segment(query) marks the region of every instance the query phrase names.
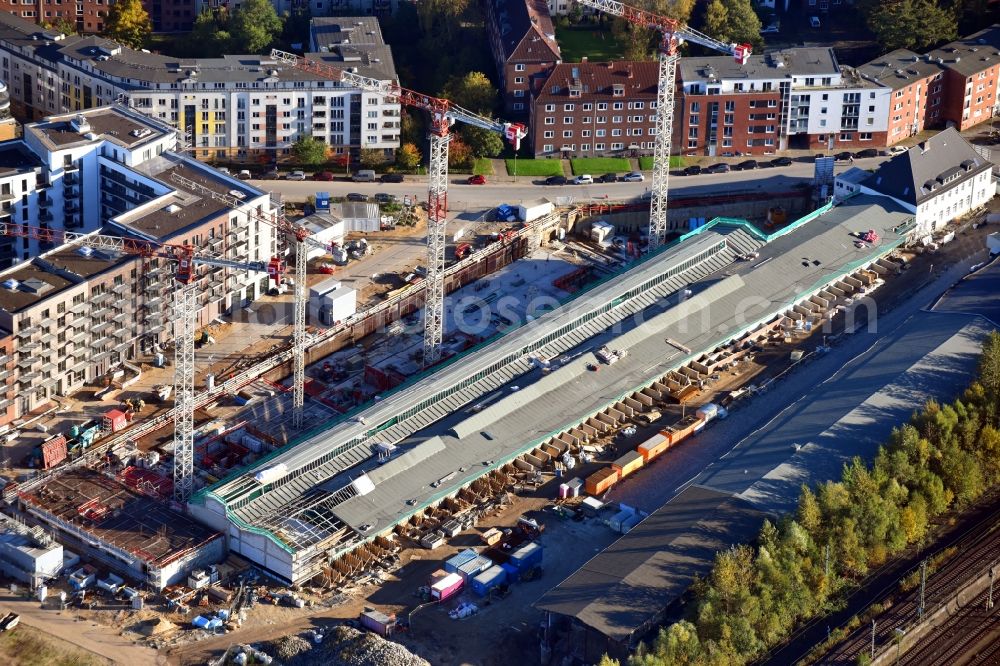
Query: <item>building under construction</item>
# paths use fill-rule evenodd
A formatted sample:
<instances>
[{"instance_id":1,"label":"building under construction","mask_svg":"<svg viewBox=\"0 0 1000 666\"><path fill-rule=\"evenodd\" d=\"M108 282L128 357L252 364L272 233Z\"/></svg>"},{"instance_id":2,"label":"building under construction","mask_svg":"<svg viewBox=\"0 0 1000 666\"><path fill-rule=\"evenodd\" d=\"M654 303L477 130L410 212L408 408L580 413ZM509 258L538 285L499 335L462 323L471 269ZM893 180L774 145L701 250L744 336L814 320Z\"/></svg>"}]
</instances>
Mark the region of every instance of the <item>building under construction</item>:
<instances>
[{"instance_id":1,"label":"building under construction","mask_svg":"<svg viewBox=\"0 0 1000 666\"><path fill-rule=\"evenodd\" d=\"M527 482L546 461L599 435L666 394L706 385L717 370L754 343L807 331L882 282L880 276L899 268L887 258L913 230L913 217L884 197L856 196L836 205L830 204L776 232L765 235L744 221L718 219L639 261L631 270L598 283L571 301L497 339L450 360L432 374L408 381L378 402L347 413L335 425L318 427L284 448L197 494L188 506L195 517L229 536L229 547L283 579L298 584L323 573L332 581L357 572L382 555L395 534L430 543L438 532L469 524L478 509L518 483ZM614 365L602 365L598 350L616 350ZM871 230L864 241L857 233Z\"/></svg>"}]
</instances>

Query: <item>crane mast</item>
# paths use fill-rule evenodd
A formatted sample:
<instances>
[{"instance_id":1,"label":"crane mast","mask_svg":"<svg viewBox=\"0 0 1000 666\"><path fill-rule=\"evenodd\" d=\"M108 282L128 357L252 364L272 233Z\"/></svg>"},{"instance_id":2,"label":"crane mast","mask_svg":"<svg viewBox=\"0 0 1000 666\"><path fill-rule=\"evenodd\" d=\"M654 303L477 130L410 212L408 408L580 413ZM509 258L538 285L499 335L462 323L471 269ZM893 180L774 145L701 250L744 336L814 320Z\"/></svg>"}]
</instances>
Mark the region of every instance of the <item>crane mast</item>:
<instances>
[{"instance_id":1,"label":"crane mast","mask_svg":"<svg viewBox=\"0 0 1000 666\"><path fill-rule=\"evenodd\" d=\"M286 52L274 49L271 54L275 59L299 69L373 93L397 100L400 104L424 110L430 114L430 146L428 176L428 208L427 273L425 283L423 367L429 367L440 361L444 324L444 277L446 240L448 161L451 124L461 122L501 134L518 149L527 132L524 125L504 122L485 117L452 104L449 100L422 94L402 87L393 82L374 79Z\"/></svg>"},{"instance_id":2,"label":"crane mast","mask_svg":"<svg viewBox=\"0 0 1000 666\"><path fill-rule=\"evenodd\" d=\"M614 0L578 0L581 4L611 15L619 17L636 26L658 30L662 34L659 50L657 103L655 125L649 230L649 250L654 251L665 243L668 229L668 209L669 169L674 109L677 64L679 59L678 48L683 41L688 41L732 55L744 65L752 52L749 44L728 44L697 31L672 18L655 14Z\"/></svg>"}]
</instances>

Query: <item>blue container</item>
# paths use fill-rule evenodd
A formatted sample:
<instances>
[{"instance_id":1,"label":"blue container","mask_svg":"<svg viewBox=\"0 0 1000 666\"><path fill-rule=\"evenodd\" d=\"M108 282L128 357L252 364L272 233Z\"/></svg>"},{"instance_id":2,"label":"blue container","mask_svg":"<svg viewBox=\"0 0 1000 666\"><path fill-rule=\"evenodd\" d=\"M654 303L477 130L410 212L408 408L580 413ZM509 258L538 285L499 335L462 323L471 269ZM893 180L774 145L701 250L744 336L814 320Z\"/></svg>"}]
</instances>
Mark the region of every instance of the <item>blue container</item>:
<instances>
[{"instance_id":1,"label":"blue container","mask_svg":"<svg viewBox=\"0 0 1000 666\"><path fill-rule=\"evenodd\" d=\"M499 566L494 565L482 572L472 580L471 587L479 596L486 596L490 590L506 582L507 574L506 570Z\"/></svg>"},{"instance_id":2,"label":"blue container","mask_svg":"<svg viewBox=\"0 0 1000 666\"><path fill-rule=\"evenodd\" d=\"M523 572L535 566L539 565L542 561L543 549L539 544L532 542L522 546L512 553L510 557L510 563L516 566L519 572Z\"/></svg>"},{"instance_id":3,"label":"blue container","mask_svg":"<svg viewBox=\"0 0 1000 666\"><path fill-rule=\"evenodd\" d=\"M459 568L464 564L477 558L478 554L473 549L468 549L455 555L447 560L444 565L445 572L454 573L458 573Z\"/></svg>"},{"instance_id":4,"label":"blue container","mask_svg":"<svg viewBox=\"0 0 1000 666\"><path fill-rule=\"evenodd\" d=\"M478 556L459 566L457 573L464 579L467 585L473 579L481 573L492 566L493 562L488 558L483 556Z\"/></svg>"},{"instance_id":5,"label":"blue container","mask_svg":"<svg viewBox=\"0 0 1000 666\"><path fill-rule=\"evenodd\" d=\"M327 192L317 192L315 198L316 203L315 206L317 211L330 211L330 194Z\"/></svg>"},{"instance_id":6,"label":"blue container","mask_svg":"<svg viewBox=\"0 0 1000 666\"><path fill-rule=\"evenodd\" d=\"M514 582L518 580L518 576L519 572L517 566L508 562L506 562L500 565L502 569L506 572L507 578L510 582Z\"/></svg>"}]
</instances>

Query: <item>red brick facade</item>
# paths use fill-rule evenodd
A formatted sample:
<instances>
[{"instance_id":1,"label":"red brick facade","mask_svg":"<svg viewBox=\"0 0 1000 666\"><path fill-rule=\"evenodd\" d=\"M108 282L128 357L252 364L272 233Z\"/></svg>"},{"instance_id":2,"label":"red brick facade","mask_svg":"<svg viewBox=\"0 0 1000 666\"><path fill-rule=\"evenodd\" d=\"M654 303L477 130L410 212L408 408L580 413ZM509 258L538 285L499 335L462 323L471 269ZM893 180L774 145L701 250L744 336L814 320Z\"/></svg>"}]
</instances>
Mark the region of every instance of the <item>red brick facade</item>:
<instances>
[{"instance_id":1,"label":"red brick facade","mask_svg":"<svg viewBox=\"0 0 1000 666\"><path fill-rule=\"evenodd\" d=\"M706 143L716 134L719 155L733 154L760 155L776 152L779 144L780 95L776 92L769 92L708 95L678 95L679 103L675 109L675 125L681 129L674 136L674 152L686 155L697 155L704 154Z\"/></svg>"},{"instance_id":2,"label":"red brick facade","mask_svg":"<svg viewBox=\"0 0 1000 666\"><path fill-rule=\"evenodd\" d=\"M23 0L0 0L0 10L39 23L53 23L61 19L75 24L77 33L97 33L103 30L108 10L112 0L76 0L75 2L58 0L29 0L29 4L23 4ZM196 7L195 0L143 0L143 4L149 14L155 32L173 32L190 30L196 17Z\"/></svg>"},{"instance_id":3,"label":"red brick facade","mask_svg":"<svg viewBox=\"0 0 1000 666\"><path fill-rule=\"evenodd\" d=\"M501 78L500 86L504 104L504 112L509 117L529 114L530 96L539 78L545 77L561 60L561 53L555 39L555 33L545 0L498 0L487 2L487 31L497 70Z\"/></svg>"}]
</instances>

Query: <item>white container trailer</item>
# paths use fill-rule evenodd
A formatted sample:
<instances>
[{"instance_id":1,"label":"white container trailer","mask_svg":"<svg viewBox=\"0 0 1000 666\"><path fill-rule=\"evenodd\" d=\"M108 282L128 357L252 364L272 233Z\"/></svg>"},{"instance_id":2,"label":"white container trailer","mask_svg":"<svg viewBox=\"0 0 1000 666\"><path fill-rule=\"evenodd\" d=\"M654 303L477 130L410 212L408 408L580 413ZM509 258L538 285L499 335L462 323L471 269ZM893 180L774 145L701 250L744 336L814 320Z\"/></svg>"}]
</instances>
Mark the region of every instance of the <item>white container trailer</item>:
<instances>
[{"instance_id":1,"label":"white container trailer","mask_svg":"<svg viewBox=\"0 0 1000 666\"><path fill-rule=\"evenodd\" d=\"M519 219L525 222L529 222L554 212L554 204L547 199L543 198L531 200L517 206Z\"/></svg>"},{"instance_id":2,"label":"white container trailer","mask_svg":"<svg viewBox=\"0 0 1000 666\"><path fill-rule=\"evenodd\" d=\"M324 325L331 326L337 321L342 321L357 313L357 291L350 287L341 285L335 289L311 299L310 304L314 320Z\"/></svg>"}]
</instances>

